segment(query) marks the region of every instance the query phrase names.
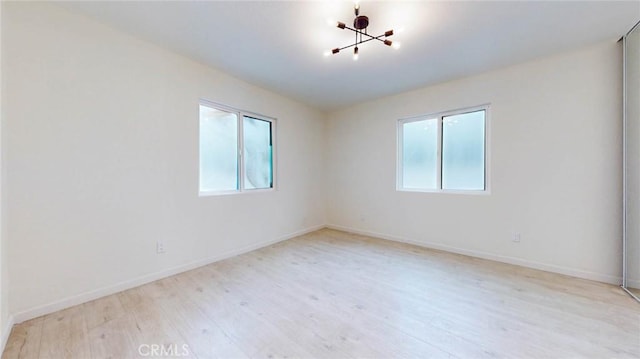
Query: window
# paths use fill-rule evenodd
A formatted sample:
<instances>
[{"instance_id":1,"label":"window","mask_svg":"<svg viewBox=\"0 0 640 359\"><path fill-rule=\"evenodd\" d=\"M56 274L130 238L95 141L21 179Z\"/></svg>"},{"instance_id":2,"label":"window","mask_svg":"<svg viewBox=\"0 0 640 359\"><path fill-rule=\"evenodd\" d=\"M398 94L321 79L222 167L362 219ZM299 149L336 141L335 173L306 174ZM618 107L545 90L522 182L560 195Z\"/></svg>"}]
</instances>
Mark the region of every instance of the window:
<instances>
[{"instance_id":1,"label":"window","mask_svg":"<svg viewBox=\"0 0 640 359\"><path fill-rule=\"evenodd\" d=\"M210 194L233 193L252 190L269 189L274 188L274 134L275 120L273 119L201 101L200 106L199 170L199 188L200 194Z\"/></svg>"},{"instance_id":2,"label":"window","mask_svg":"<svg viewBox=\"0 0 640 359\"><path fill-rule=\"evenodd\" d=\"M486 140L487 115L488 105L469 109L449 112L400 120L398 124L399 154L398 167L398 182L397 186L399 190L420 191L487 191Z\"/></svg>"}]
</instances>

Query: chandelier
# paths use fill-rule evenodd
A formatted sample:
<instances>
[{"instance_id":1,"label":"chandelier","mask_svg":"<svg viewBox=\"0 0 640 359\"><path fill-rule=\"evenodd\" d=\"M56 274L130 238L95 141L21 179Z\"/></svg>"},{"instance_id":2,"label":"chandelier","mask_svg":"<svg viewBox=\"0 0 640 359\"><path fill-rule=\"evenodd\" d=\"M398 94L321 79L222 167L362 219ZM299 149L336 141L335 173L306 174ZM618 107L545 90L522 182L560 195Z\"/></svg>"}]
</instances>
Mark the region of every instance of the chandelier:
<instances>
[{"instance_id":1,"label":"chandelier","mask_svg":"<svg viewBox=\"0 0 640 359\"><path fill-rule=\"evenodd\" d=\"M353 58L354 60L358 60L359 53L359 49L358 45L374 40L378 40L388 46L392 46L393 42L387 38L394 34L393 30L389 30L378 36L373 36L367 33L367 28L369 24L369 17L359 14L359 4L354 5L355 18L353 22L353 29L342 22L337 21L337 27L340 29L344 29L352 31L355 33L355 42L352 44L347 46L331 49L331 54L337 54L342 50L354 47ZM398 48L395 44L394 47Z\"/></svg>"}]
</instances>

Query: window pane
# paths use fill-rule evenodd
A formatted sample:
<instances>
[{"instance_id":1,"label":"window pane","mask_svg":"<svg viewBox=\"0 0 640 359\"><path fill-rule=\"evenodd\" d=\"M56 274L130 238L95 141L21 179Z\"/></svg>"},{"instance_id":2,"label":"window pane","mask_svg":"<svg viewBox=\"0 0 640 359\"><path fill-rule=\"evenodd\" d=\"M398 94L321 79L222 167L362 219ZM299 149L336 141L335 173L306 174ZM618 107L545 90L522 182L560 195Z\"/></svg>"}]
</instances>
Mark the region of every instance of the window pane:
<instances>
[{"instance_id":1,"label":"window pane","mask_svg":"<svg viewBox=\"0 0 640 359\"><path fill-rule=\"evenodd\" d=\"M402 126L402 187L416 189L436 189L437 183L437 146L438 138L437 127L437 119L424 120L405 123Z\"/></svg>"},{"instance_id":2,"label":"window pane","mask_svg":"<svg viewBox=\"0 0 640 359\"><path fill-rule=\"evenodd\" d=\"M442 188L454 190L485 190L485 110L443 117L442 140Z\"/></svg>"},{"instance_id":3,"label":"window pane","mask_svg":"<svg viewBox=\"0 0 640 359\"><path fill-rule=\"evenodd\" d=\"M245 170L244 185L246 189L263 189L272 187L272 145L271 122L250 117L245 116L243 119L244 145L244 166Z\"/></svg>"},{"instance_id":4,"label":"window pane","mask_svg":"<svg viewBox=\"0 0 640 359\"><path fill-rule=\"evenodd\" d=\"M200 191L219 191L238 190L238 159L237 155L238 141L238 119L236 114L200 105L200 112Z\"/></svg>"}]
</instances>

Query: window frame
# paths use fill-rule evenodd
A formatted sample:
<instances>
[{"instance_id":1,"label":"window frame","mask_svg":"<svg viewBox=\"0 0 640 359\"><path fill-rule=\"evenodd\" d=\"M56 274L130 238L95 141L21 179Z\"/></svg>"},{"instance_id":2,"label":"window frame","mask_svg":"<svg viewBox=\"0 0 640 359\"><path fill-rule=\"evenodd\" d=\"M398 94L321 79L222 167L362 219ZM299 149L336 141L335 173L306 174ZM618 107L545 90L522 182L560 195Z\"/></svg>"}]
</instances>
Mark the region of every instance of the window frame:
<instances>
[{"instance_id":1,"label":"window frame","mask_svg":"<svg viewBox=\"0 0 640 359\"><path fill-rule=\"evenodd\" d=\"M396 177L396 191L403 192L444 193L448 194L487 195L491 194L490 167L490 148L491 138L490 104L483 104L483 105L461 108L458 109L402 118L396 121L397 140ZM475 112L485 110L484 123L484 190L442 189L442 156L443 134L443 120L445 117ZM403 188L403 125L407 123L436 119L438 132L436 155L436 188L431 189L425 188Z\"/></svg>"},{"instance_id":2,"label":"window frame","mask_svg":"<svg viewBox=\"0 0 640 359\"><path fill-rule=\"evenodd\" d=\"M236 114L238 119L237 128L237 138L238 138L236 151L237 163L238 188L235 190L202 190L200 180L201 169L200 160L200 133L201 129L200 124L200 117L198 114L198 139L197 143L198 147L198 197L254 193L273 192L277 190L277 118L268 116L249 111L238 109L211 101L203 99L200 99L198 103L198 109L203 106L230 113ZM244 143L244 117L249 117L258 120L265 121L270 123L271 137L271 188L245 188Z\"/></svg>"}]
</instances>

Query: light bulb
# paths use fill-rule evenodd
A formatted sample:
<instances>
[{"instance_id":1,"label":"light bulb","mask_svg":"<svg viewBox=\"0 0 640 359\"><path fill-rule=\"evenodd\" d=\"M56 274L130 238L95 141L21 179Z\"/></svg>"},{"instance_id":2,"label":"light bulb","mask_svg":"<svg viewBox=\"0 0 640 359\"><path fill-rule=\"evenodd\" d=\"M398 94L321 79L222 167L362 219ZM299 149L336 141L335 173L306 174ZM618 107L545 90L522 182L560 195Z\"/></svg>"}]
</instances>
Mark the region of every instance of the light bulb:
<instances>
[{"instance_id":1,"label":"light bulb","mask_svg":"<svg viewBox=\"0 0 640 359\"><path fill-rule=\"evenodd\" d=\"M399 49L401 47L401 43L396 41L397 42L393 42L392 47L395 49Z\"/></svg>"},{"instance_id":2,"label":"light bulb","mask_svg":"<svg viewBox=\"0 0 640 359\"><path fill-rule=\"evenodd\" d=\"M323 56L327 57L330 56L332 52L329 50L327 50L323 52Z\"/></svg>"},{"instance_id":3,"label":"light bulb","mask_svg":"<svg viewBox=\"0 0 640 359\"><path fill-rule=\"evenodd\" d=\"M353 60L356 61L357 61L359 57L358 48L359 47L355 47L354 49Z\"/></svg>"}]
</instances>

